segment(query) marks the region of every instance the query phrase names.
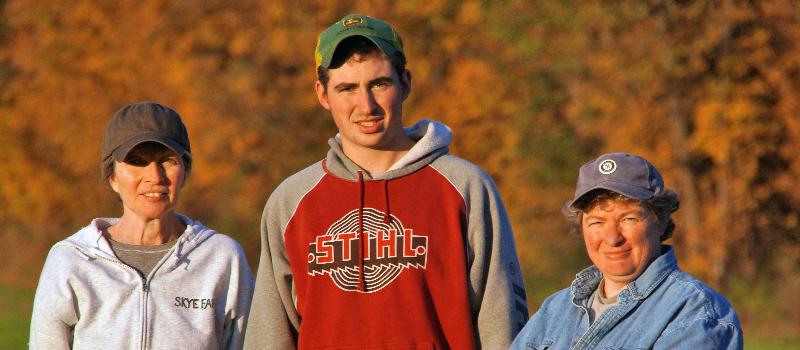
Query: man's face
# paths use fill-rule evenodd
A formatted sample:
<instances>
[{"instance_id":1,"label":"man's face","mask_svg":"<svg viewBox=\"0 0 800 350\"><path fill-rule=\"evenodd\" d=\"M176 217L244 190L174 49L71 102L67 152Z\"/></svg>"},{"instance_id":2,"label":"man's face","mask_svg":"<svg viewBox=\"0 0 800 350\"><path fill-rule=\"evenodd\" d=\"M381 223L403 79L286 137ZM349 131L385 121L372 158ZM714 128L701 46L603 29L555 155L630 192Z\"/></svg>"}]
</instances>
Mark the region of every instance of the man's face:
<instances>
[{"instance_id":1,"label":"man's face","mask_svg":"<svg viewBox=\"0 0 800 350\"><path fill-rule=\"evenodd\" d=\"M665 227L650 210L638 204L617 200L606 200L597 204L592 208L583 214L581 225L582 233L589 257L604 275L607 293L614 295L628 284L636 279L655 258L659 256L661 244L660 237Z\"/></svg>"},{"instance_id":2,"label":"man's face","mask_svg":"<svg viewBox=\"0 0 800 350\"><path fill-rule=\"evenodd\" d=\"M403 143L405 136L402 124L402 104L410 89L410 73L406 70L402 76L398 76L389 59L379 53L364 56L354 55L340 67L328 70L329 79L327 88L317 81L315 88L321 105L331 113L339 132L343 150L346 154L367 150L394 150Z\"/></svg>"}]
</instances>

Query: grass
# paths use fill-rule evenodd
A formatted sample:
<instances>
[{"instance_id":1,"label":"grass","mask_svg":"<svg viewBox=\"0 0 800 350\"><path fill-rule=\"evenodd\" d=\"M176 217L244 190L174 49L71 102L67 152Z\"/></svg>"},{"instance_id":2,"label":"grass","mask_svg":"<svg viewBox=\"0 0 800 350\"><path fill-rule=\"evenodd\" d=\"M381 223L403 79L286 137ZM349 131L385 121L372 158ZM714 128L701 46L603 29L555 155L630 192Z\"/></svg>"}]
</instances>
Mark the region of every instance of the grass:
<instances>
[{"instance_id":1,"label":"grass","mask_svg":"<svg viewBox=\"0 0 800 350\"><path fill-rule=\"evenodd\" d=\"M30 315L32 309L33 295L33 291L29 290L5 286L0 286L0 349L26 349L29 335Z\"/></svg>"},{"instance_id":2,"label":"grass","mask_svg":"<svg viewBox=\"0 0 800 350\"><path fill-rule=\"evenodd\" d=\"M756 339L752 340L745 340L745 344L744 349L751 350L796 350L800 349L800 339L795 340L787 339L778 340L760 339Z\"/></svg>"}]
</instances>

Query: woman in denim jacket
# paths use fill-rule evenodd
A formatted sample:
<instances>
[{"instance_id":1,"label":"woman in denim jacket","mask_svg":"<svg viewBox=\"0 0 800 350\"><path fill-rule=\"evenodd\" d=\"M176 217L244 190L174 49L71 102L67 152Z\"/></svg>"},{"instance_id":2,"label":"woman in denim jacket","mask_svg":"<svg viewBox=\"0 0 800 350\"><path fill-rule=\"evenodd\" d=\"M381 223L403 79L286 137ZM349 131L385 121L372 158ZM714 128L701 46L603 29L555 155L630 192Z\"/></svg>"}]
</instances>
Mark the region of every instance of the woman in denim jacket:
<instances>
[{"instance_id":1,"label":"woman in denim jacket","mask_svg":"<svg viewBox=\"0 0 800 350\"><path fill-rule=\"evenodd\" d=\"M594 265L578 273L570 288L564 289L547 298L512 344L513 349L743 349L743 338L741 328L736 312L725 298L700 281L679 270L673 247L661 243L671 236L675 226L670 216L679 206L678 196L673 190L665 189L662 177L652 164L640 157L625 153L610 153L584 164L580 169L574 198L565 205L564 213L574 230L581 233L589 256Z\"/></svg>"}]
</instances>

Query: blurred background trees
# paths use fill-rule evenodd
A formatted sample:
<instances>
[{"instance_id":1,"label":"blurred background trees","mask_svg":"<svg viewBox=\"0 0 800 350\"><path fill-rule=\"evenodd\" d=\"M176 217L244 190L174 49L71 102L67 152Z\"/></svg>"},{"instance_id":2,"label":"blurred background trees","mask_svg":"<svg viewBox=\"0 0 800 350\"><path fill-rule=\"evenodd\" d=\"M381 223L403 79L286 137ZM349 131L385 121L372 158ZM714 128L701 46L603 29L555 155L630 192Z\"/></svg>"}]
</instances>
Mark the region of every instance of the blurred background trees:
<instances>
[{"instance_id":1,"label":"blurred background trees","mask_svg":"<svg viewBox=\"0 0 800 350\"><path fill-rule=\"evenodd\" d=\"M195 164L179 210L239 239L256 269L260 212L267 197L280 180L322 157L336 128L314 97L313 49L320 30L350 11L388 19L403 36L413 80L412 94L405 104L406 124L426 117L446 122L454 130L453 152L484 167L496 179L512 218L533 313L545 296L567 285L576 271L588 264L580 238L568 235L559 209L572 193L578 166L605 151L631 151L652 160L682 197L674 243L682 267L729 296L744 320L747 337L800 339L800 188L793 182L800 177L800 46L800 4L791 0L737 1L447 1L272 1L69 1L0 1L0 235L8 252L0 269L0 308L12 298L27 308L48 248L98 216L119 216L121 207L102 187L99 150L105 122L118 108L134 101L151 100L170 105L182 115L190 131Z\"/></svg>"}]
</instances>

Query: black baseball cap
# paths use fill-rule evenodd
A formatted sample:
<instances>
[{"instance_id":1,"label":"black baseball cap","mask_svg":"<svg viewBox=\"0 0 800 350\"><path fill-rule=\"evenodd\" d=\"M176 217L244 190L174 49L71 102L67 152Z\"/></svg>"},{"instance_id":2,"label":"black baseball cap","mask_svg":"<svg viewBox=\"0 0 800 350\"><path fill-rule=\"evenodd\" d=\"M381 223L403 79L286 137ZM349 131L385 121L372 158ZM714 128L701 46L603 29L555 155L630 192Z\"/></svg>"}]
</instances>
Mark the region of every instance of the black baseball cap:
<instances>
[{"instance_id":1,"label":"black baseball cap","mask_svg":"<svg viewBox=\"0 0 800 350\"><path fill-rule=\"evenodd\" d=\"M570 208L583 196L596 189L606 189L637 200L647 200L664 191L664 182L662 176L652 164L640 156L622 152L603 154L595 159L586 163L580 168L574 197L569 203Z\"/></svg>"},{"instance_id":2,"label":"black baseball cap","mask_svg":"<svg viewBox=\"0 0 800 350\"><path fill-rule=\"evenodd\" d=\"M187 130L178 113L166 106L152 102L146 101L132 104L123 107L115 113L109 122L105 130L102 148L102 161L106 162L112 157L118 161L123 161L130 150L141 143L148 142L158 142L181 156L185 155L191 158L189 138Z\"/></svg>"}]
</instances>

